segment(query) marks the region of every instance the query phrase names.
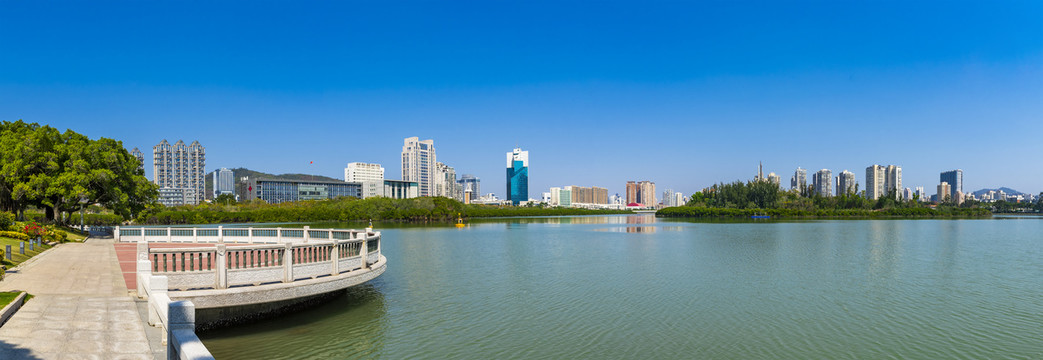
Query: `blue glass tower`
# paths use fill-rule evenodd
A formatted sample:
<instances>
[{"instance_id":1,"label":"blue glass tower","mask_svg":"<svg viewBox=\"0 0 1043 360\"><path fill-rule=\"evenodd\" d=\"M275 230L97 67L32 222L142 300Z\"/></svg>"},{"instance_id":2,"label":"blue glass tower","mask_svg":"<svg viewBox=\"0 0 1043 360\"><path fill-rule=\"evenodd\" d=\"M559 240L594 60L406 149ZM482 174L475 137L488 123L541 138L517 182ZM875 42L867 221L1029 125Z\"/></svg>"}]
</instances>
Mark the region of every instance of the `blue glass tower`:
<instances>
[{"instance_id":1,"label":"blue glass tower","mask_svg":"<svg viewBox=\"0 0 1043 360\"><path fill-rule=\"evenodd\" d=\"M516 206L523 201L527 201L529 196L528 189L528 151L523 151L519 148L515 148L512 153L507 153L506 183L507 191L507 198L512 204Z\"/></svg>"}]
</instances>

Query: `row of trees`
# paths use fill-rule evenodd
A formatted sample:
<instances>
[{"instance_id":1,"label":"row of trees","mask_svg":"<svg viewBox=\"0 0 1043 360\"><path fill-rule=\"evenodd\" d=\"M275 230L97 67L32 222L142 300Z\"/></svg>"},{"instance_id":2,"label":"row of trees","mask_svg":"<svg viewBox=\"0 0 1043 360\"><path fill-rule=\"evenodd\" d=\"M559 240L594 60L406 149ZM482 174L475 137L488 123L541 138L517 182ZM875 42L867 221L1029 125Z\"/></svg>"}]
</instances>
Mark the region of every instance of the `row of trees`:
<instances>
[{"instance_id":1,"label":"row of trees","mask_svg":"<svg viewBox=\"0 0 1043 360\"><path fill-rule=\"evenodd\" d=\"M967 203L962 206L975 211L947 210L956 207L951 204L944 204L938 209L932 209L917 200L898 200L896 193L892 192L875 200L854 194L846 194L839 196L823 196L813 191L782 191L776 184L769 182L738 182L716 184L704 191L693 194L684 209L661 211L661 215L721 217L736 216L745 216L756 213L778 216L963 216L981 216L989 212L972 203Z\"/></svg>"},{"instance_id":2,"label":"row of trees","mask_svg":"<svg viewBox=\"0 0 1043 360\"><path fill-rule=\"evenodd\" d=\"M20 120L15 122L0 122L0 211L14 212L20 220L25 218L25 209L32 208L43 209L46 221L59 222L72 217L61 217L62 213L73 213L93 204L99 204L121 218L128 219L157 200L157 187L147 180L138 160L125 149L120 141L104 138L93 140L84 135L68 130L61 132L54 128Z\"/></svg>"},{"instance_id":3,"label":"row of trees","mask_svg":"<svg viewBox=\"0 0 1043 360\"><path fill-rule=\"evenodd\" d=\"M393 199L380 197L364 199L346 197L330 200L291 202L276 204L268 204L259 200L237 203L230 199L219 199L212 204L168 208L154 205L137 216L137 223L154 225L261 222L304 222L381 220L418 222L435 221L451 221L461 217L547 216L621 213L627 211L603 211L597 210L520 207L506 207L475 205L466 205L458 201L442 197L425 197L409 199Z\"/></svg>"}]
</instances>

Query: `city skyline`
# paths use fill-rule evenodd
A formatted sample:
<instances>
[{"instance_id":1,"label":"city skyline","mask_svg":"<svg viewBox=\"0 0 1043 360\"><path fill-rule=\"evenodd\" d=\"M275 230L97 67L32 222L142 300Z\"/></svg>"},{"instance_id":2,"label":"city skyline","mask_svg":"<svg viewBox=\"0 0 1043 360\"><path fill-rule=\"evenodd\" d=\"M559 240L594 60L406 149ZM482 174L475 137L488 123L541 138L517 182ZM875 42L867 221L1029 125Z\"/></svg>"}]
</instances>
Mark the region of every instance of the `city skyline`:
<instances>
[{"instance_id":1,"label":"city skyline","mask_svg":"<svg viewBox=\"0 0 1043 360\"><path fill-rule=\"evenodd\" d=\"M58 7L25 2L4 4L0 16L3 49L17 56L0 58L0 120L24 120L122 141L126 149L148 149L163 137L193 139L207 145L207 172L223 167L243 167L271 173L306 173L340 178L346 162L382 163L388 174L399 174L401 140L412 135L438 141L439 158L460 173L475 174L497 195L504 187L502 150L520 146L534 155L529 197L561 184L589 184L623 194L625 182L639 177L688 195L715 183L752 179L757 161L786 180L795 168L861 171L871 164L902 164L903 187L934 189L943 170L963 169L965 191L1005 186L1033 194L1043 191L1043 169L1013 155L1041 153L1043 145L1034 140L1043 130L1043 46L1043 25L1035 17L1043 8L1038 3L960 4L942 8L927 4L731 4L607 3L593 10L584 3L556 3L553 13L540 4L437 5L433 4L323 4L298 8L256 4L245 17L241 6L214 3L205 12L180 4L131 3L126 6L95 6L73 3ZM661 139L632 136L634 128L661 135Z\"/></svg>"}]
</instances>

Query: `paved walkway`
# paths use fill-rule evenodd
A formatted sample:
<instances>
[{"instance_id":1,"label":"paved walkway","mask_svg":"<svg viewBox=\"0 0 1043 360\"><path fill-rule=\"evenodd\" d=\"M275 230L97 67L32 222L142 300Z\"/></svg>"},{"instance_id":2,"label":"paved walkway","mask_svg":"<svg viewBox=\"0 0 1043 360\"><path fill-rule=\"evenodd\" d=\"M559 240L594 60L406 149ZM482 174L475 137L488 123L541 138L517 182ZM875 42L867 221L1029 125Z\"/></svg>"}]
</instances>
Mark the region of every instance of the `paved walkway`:
<instances>
[{"instance_id":1,"label":"paved walkway","mask_svg":"<svg viewBox=\"0 0 1043 360\"><path fill-rule=\"evenodd\" d=\"M141 308L128 293L117 259L112 239L91 239L84 243L64 244L35 257L14 272L10 272L0 284L0 291L23 290L35 296L5 324L0 329L0 359L153 359L156 355L146 335Z\"/></svg>"}]
</instances>

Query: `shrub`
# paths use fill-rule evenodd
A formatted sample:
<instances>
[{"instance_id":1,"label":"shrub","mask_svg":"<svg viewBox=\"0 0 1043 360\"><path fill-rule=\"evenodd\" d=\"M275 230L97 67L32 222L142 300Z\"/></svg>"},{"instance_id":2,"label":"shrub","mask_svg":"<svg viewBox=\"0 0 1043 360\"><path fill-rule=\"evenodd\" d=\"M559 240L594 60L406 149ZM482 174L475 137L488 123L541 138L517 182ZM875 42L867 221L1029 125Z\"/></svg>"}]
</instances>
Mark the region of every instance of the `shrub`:
<instances>
[{"instance_id":1,"label":"shrub","mask_svg":"<svg viewBox=\"0 0 1043 360\"><path fill-rule=\"evenodd\" d=\"M15 218L14 214L7 212L0 212L0 231L4 231L9 230L14 223Z\"/></svg>"},{"instance_id":2,"label":"shrub","mask_svg":"<svg viewBox=\"0 0 1043 360\"><path fill-rule=\"evenodd\" d=\"M22 230L25 235L30 238L34 238L43 236L47 231L45 227L35 222L31 222L23 226Z\"/></svg>"},{"instance_id":3,"label":"shrub","mask_svg":"<svg viewBox=\"0 0 1043 360\"><path fill-rule=\"evenodd\" d=\"M45 232L42 236L45 241L64 242L68 240L68 235L66 232L59 230L53 225L45 226Z\"/></svg>"},{"instance_id":4,"label":"shrub","mask_svg":"<svg viewBox=\"0 0 1043 360\"><path fill-rule=\"evenodd\" d=\"M25 241L29 240L29 236L24 233L20 232L12 231L0 231L0 237L4 237Z\"/></svg>"}]
</instances>

